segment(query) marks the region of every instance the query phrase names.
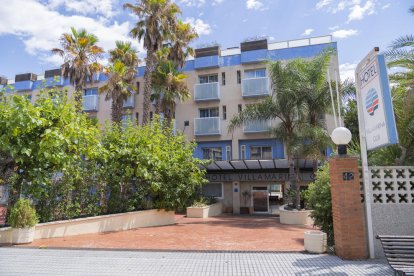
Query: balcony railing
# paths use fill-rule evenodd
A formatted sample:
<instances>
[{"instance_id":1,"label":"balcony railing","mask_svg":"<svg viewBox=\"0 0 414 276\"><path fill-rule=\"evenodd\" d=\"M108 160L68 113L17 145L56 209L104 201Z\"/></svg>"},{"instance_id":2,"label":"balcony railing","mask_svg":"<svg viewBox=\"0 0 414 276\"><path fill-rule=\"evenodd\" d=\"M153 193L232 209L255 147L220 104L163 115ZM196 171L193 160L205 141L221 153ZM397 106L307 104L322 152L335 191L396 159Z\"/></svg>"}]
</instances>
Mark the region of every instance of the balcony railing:
<instances>
[{"instance_id":1,"label":"balcony railing","mask_svg":"<svg viewBox=\"0 0 414 276\"><path fill-rule=\"evenodd\" d=\"M220 117L209 117L205 118L195 118L194 121L194 135L219 135L221 134L220 121Z\"/></svg>"},{"instance_id":2,"label":"balcony railing","mask_svg":"<svg viewBox=\"0 0 414 276\"><path fill-rule=\"evenodd\" d=\"M245 97L250 97L265 96L270 95L269 78L265 77L258 77L260 78L255 78L243 79L242 82L242 96Z\"/></svg>"},{"instance_id":3,"label":"balcony railing","mask_svg":"<svg viewBox=\"0 0 414 276\"><path fill-rule=\"evenodd\" d=\"M134 108L134 98L135 98L133 94L129 96L123 103L123 108Z\"/></svg>"},{"instance_id":4,"label":"balcony railing","mask_svg":"<svg viewBox=\"0 0 414 276\"><path fill-rule=\"evenodd\" d=\"M83 96L83 110L86 111L97 111L98 109L98 95L86 95L88 96Z\"/></svg>"},{"instance_id":5,"label":"balcony railing","mask_svg":"<svg viewBox=\"0 0 414 276\"><path fill-rule=\"evenodd\" d=\"M220 92L219 85L218 81L213 83L208 83L196 84L194 88L194 100L196 101L200 101L219 100L220 98Z\"/></svg>"},{"instance_id":6,"label":"balcony railing","mask_svg":"<svg viewBox=\"0 0 414 276\"><path fill-rule=\"evenodd\" d=\"M252 133L265 132L269 131L270 125L270 121L268 120L264 120L266 121L255 121L247 123L243 126L243 132L246 133Z\"/></svg>"}]
</instances>

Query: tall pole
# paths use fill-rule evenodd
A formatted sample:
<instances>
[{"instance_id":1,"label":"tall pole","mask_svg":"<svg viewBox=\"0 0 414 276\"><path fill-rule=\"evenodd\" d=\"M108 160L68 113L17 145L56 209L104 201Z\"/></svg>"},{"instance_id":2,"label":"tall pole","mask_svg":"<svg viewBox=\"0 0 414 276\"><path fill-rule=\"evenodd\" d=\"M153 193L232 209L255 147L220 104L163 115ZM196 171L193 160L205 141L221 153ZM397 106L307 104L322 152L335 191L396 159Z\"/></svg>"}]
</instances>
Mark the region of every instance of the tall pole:
<instances>
[{"instance_id":1,"label":"tall pole","mask_svg":"<svg viewBox=\"0 0 414 276\"><path fill-rule=\"evenodd\" d=\"M371 190L372 192L370 174L368 163L367 150L366 140L365 123L363 116L363 111L364 113L362 102L360 87L358 84L359 78L358 72L369 63L372 59L376 57L377 51L373 50L369 55L367 59L365 59L359 63L356 69L355 75L356 89L356 93L358 112L358 118L360 139L361 157L363 176L364 195L366 215L366 220L368 236L369 255L371 259L375 258L374 249L373 224L372 226L372 206Z\"/></svg>"}]
</instances>

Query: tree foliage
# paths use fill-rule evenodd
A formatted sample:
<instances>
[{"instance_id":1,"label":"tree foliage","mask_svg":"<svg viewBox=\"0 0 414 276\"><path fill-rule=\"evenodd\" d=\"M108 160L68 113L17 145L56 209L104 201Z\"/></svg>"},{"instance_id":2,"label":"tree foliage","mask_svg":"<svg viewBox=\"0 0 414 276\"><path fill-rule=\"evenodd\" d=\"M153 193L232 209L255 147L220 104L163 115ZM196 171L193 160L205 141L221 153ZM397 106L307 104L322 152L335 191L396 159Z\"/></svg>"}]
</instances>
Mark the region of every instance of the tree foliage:
<instances>
[{"instance_id":1,"label":"tree foliage","mask_svg":"<svg viewBox=\"0 0 414 276\"><path fill-rule=\"evenodd\" d=\"M314 226L318 227L327 234L328 245L334 245L333 217L332 213L331 190L329 170L329 163L326 163L316 172L315 181L308 185L308 189L304 192L305 202L307 203L307 207L311 209L311 216L314 222Z\"/></svg>"}]
</instances>

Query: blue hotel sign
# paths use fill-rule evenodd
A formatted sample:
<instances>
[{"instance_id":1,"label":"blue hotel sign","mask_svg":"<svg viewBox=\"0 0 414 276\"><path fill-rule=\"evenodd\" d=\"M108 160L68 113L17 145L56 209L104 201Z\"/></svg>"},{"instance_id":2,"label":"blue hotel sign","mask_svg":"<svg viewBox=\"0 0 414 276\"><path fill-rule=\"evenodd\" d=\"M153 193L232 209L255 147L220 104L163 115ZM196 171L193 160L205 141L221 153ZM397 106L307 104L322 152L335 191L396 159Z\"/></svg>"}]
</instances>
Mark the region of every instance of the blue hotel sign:
<instances>
[{"instance_id":1,"label":"blue hotel sign","mask_svg":"<svg viewBox=\"0 0 414 276\"><path fill-rule=\"evenodd\" d=\"M365 128L367 150L371 150L388 145L398 143L398 138L393 109L385 59L383 55L377 54L373 56L369 56L359 64L356 74L356 81L360 92L358 98L361 107L359 111L361 113ZM366 63L363 67L360 65Z\"/></svg>"}]
</instances>

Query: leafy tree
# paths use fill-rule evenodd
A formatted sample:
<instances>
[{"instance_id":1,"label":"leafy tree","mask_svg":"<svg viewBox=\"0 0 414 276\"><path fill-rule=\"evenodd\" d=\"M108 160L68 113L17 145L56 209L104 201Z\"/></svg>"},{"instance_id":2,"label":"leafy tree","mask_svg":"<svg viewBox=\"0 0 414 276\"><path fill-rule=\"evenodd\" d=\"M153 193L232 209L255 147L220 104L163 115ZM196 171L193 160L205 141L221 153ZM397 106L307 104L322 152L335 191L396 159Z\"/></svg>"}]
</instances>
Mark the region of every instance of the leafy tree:
<instances>
[{"instance_id":1,"label":"leafy tree","mask_svg":"<svg viewBox=\"0 0 414 276\"><path fill-rule=\"evenodd\" d=\"M189 23L184 23L179 19L177 23L174 27L174 33L173 31L174 36L171 40L169 47L168 45L169 50L168 59L172 61L176 68L182 68L184 64L185 60L189 55L194 56L194 51L192 47L189 47L189 43L198 37L198 35Z\"/></svg>"},{"instance_id":2,"label":"leafy tree","mask_svg":"<svg viewBox=\"0 0 414 276\"><path fill-rule=\"evenodd\" d=\"M149 116L150 98L152 87L151 79L154 63L154 58L157 51L161 49L164 42L165 41L172 37L177 23L177 15L182 12L177 5L169 1L171 0L141 0L135 5L128 3L124 4L124 8L128 9L133 13L138 16L139 20L130 32L133 37L143 41L144 47L147 51L146 63L146 67L144 75L145 86L144 91L143 114L143 126L149 122Z\"/></svg>"},{"instance_id":3,"label":"leafy tree","mask_svg":"<svg viewBox=\"0 0 414 276\"><path fill-rule=\"evenodd\" d=\"M187 75L180 73L175 67L172 61L163 59L157 63L156 69L153 73L152 78L154 88L154 92L152 96L153 99L160 102L160 111L166 116L167 122L168 127L171 123L175 113L176 101L184 101L190 97L190 93L187 85L185 81L187 77Z\"/></svg>"},{"instance_id":4,"label":"leafy tree","mask_svg":"<svg viewBox=\"0 0 414 276\"><path fill-rule=\"evenodd\" d=\"M93 76L101 71L102 67L99 63L98 60L104 52L104 51L101 47L97 46L98 38L84 29L77 30L72 27L71 29L71 33L64 33L61 38L60 41L62 48L58 48L52 49L52 53L60 55L65 60L61 67L62 71L62 76L65 78L69 78L71 83L75 89L75 93L74 97L77 107L78 112L82 112L82 96L83 90L88 80L93 81Z\"/></svg>"},{"instance_id":5,"label":"leafy tree","mask_svg":"<svg viewBox=\"0 0 414 276\"><path fill-rule=\"evenodd\" d=\"M305 200L309 208L312 210L310 215L314 221L314 226L320 227L321 230L327 234L327 242L329 246L334 244L333 217L332 213L331 190L329 170L329 163L326 163L316 172L315 181L309 184L308 189L304 193Z\"/></svg>"},{"instance_id":6,"label":"leafy tree","mask_svg":"<svg viewBox=\"0 0 414 276\"><path fill-rule=\"evenodd\" d=\"M0 103L0 151L8 161L4 166L11 166L16 174L7 182L11 184L10 191L10 200L12 205L21 195L29 195L37 201L38 212L41 221L47 221L52 218L51 214L52 210L48 210L49 203L55 200L48 191L54 187L57 172L59 172L65 176L70 172L70 178L82 177L74 167L82 161L82 157L93 158L100 155L100 143L97 139L99 129L92 124L86 115L77 113L74 105L69 103L65 94L55 88L42 91L33 105L25 96L13 95L3 97ZM69 192L64 195L70 197ZM6 169L2 166L1 170Z\"/></svg>"},{"instance_id":7,"label":"leafy tree","mask_svg":"<svg viewBox=\"0 0 414 276\"><path fill-rule=\"evenodd\" d=\"M299 168L296 168L295 159L301 156L315 154L315 145L324 145L327 140L326 132L320 128L320 123L317 118L317 115L326 113L328 106L326 103L314 113L313 109L318 104L313 102L320 102L324 100L328 91L323 89L323 85L324 73L326 69L329 53L324 53L313 60L295 59L286 63L279 62L271 62L268 67L272 85L272 96L268 97L261 102L248 106L234 117L232 119L229 126L230 131L239 126L245 123L255 121L280 119L280 123L275 128L271 129L271 133L275 137L283 140L285 144L289 166L289 180L291 188L295 191L296 195L295 207L300 209L300 188L297 184L298 178ZM317 149L319 152L327 147ZM306 93L311 93L311 96L305 96Z\"/></svg>"}]
</instances>

